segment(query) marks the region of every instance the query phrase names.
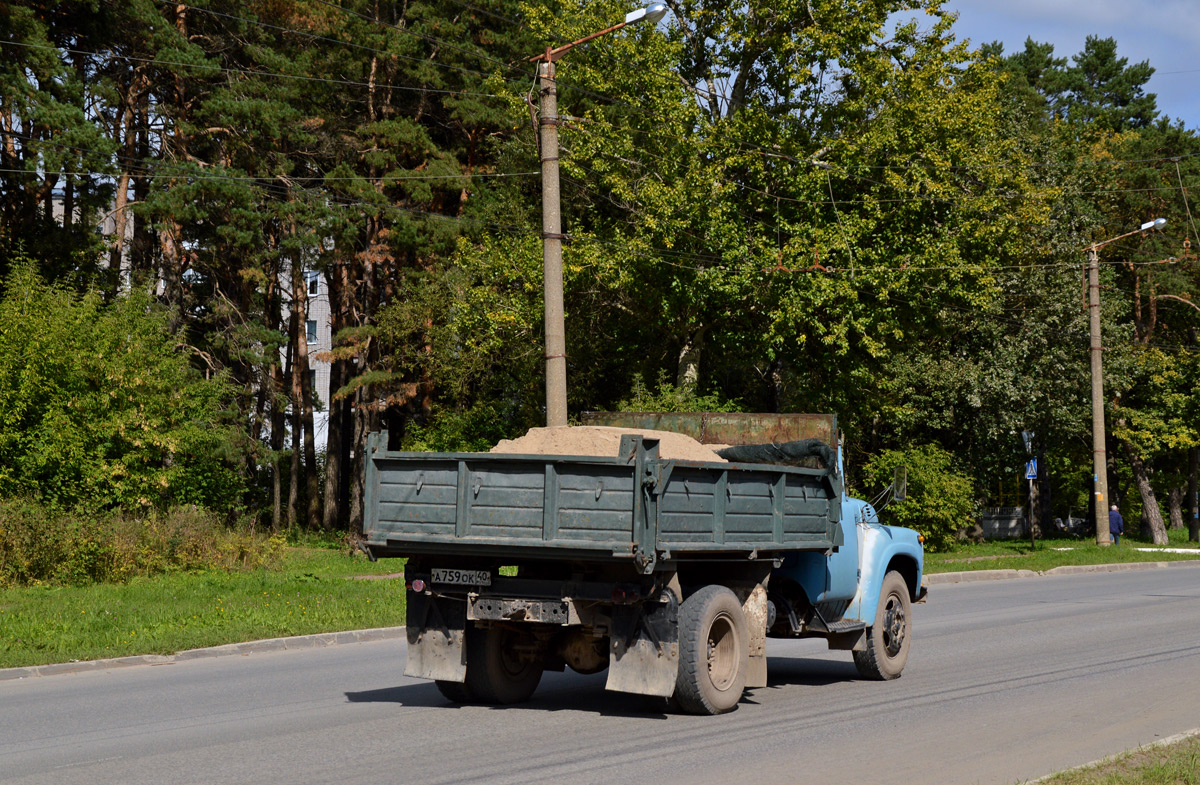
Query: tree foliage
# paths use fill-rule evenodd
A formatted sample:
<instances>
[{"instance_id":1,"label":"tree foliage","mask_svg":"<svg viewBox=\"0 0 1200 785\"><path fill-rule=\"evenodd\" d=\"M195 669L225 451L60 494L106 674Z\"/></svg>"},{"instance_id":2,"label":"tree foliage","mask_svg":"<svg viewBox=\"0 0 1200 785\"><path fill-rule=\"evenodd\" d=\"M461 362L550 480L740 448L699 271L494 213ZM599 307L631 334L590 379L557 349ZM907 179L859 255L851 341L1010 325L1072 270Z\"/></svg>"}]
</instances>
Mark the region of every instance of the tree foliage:
<instances>
[{"instance_id":1,"label":"tree foliage","mask_svg":"<svg viewBox=\"0 0 1200 785\"><path fill-rule=\"evenodd\" d=\"M190 351L167 332L165 313L141 293L106 305L96 292L79 295L64 287L45 284L28 265L8 276L0 314L0 496L32 496L60 508L145 510L195 504L234 512L241 507L246 486L241 459L244 437L226 410L234 391L223 374L207 379L191 365Z\"/></svg>"},{"instance_id":2,"label":"tree foliage","mask_svg":"<svg viewBox=\"0 0 1200 785\"><path fill-rule=\"evenodd\" d=\"M1031 430L1044 467L1044 516L1090 496L1087 325L1080 274L1086 247L1166 216L1166 232L1133 235L1100 248L1115 495L1177 490L1193 435L1196 338L1200 308L1188 190L1200 168L1197 133L1162 116L1146 86L1153 68L1121 57L1114 39L1091 38L1071 57L1031 38L1018 53L962 41L940 0L813 0L785 3L672 0L669 22L626 28L573 49L556 63L560 124L569 408L574 412L624 406L837 412L856 460L932 443L948 451L984 503L1009 486L1026 457L1018 434ZM365 434L386 427L398 447L475 449L544 421L540 164L531 55L607 27L630 9L622 2L284 0L171 4L148 0L0 7L6 57L0 68L0 274L26 253L50 283L41 296L160 350L133 315L146 313L173 353L223 391L198 406L236 411L218 433L231 452L204 499L238 498L277 524L352 528L360 522ZM182 441L141 440L145 465L179 470ZM163 492L124 478L103 499L158 504ZM305 321L327 303L334 345L308 346ZM50 343L43 359L12 342L11 378L57 355ZM327 362L331 393L318 402L310 371ZM1128 472L1127 446L1145 469L1144 483ZM321 421L328 421L325 457L318 458ZM67 500L75 479L48 493ZM111 389L131 396L124 376Z\"/></svg>"},{"instance_id":3,"label":"tree foliage","mask_svg":"<svg viewBox=\"0 0 1200 785\"><path fill-rule=\"evenodd\" d=\"M864 466L863 473L872 487L883 487L891 484L896 467L905 466L907 474L907 494L904 500L890 503L883 513L888 523L913 528L925 536L925 547L933 551L944 551L953 547L957 532L970 525L975 506L975 490L971 477L958 469L951 453L935 444L923 444L904 449L886 450L875 456Z\"/></svg>"}]
</instances>

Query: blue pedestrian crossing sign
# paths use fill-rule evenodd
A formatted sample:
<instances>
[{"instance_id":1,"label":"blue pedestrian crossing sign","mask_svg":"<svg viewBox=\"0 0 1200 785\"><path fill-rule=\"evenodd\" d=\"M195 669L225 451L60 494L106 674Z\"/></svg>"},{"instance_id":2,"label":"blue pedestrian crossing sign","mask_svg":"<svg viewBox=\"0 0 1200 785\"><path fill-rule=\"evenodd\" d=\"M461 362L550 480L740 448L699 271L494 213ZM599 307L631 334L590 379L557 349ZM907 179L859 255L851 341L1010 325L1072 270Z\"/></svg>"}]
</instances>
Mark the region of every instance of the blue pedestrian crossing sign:
<instances>
[{"instance_id":1,"label":"blue pedestrian crossing sign","mask_svg":"<svg viewBox=\"0 0 1200 785\"><path fill-rule=\"evenodd\" d=\"M1029 460L1026 466L1025 473L1025 479L1037 479L1037 459L1036 457Z\"/></svg>"}]
</instances>

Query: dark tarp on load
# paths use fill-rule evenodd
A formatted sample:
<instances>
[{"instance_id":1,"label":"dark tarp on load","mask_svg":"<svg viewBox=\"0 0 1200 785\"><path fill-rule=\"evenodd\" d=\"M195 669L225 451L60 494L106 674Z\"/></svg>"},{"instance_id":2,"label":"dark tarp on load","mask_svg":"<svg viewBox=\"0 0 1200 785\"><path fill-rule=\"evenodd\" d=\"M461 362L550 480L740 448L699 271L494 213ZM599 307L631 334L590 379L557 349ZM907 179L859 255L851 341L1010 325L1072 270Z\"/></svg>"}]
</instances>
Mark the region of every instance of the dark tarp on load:
<instances>
[{"instance_id":1,"label":"dark tarp on load","mask_svg":"<svg viewBox=\"0 0 1200 785\"><path fill-rule=\"evenodd\" d=\"M824 441L814 438L790 442L732 446L717 451L718 455L731 462L803 465L813 458L817 458L828 473L836 471L836 454Z\"/></svg>"}]
</instances>

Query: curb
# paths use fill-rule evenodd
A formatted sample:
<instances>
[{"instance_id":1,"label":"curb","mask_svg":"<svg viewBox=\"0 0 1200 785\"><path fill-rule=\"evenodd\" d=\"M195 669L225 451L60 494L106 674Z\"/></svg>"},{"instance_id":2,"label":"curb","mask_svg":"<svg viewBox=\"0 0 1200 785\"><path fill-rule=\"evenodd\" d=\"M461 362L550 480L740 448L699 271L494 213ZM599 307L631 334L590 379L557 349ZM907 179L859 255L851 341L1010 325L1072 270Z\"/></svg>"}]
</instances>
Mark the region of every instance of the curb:
<instances>
[{"instance_id":1,"label":"curb","mask_svg":"<svg viewBox=\"0 0 1200 785\"><path fill-rule=\"evenodd\" d=\"M0 681L86 672L145 665L162 665L216 657L254 653L317 648L353 643L386 640L404 637L406 627L399 626L276 638L185 650L172 655L138 655L114 658L23 667L0 669Z\"/></svg>"},{"instance_id":2,"label":"curb","mask_svg":"<svg viewBox=\"0 0 1200 785\"><path fill-rule=\"evenodd\" d=\"M1105 573L1195 567L1200 567L1200 562L1192 561L1172 561L1168 562L1137 562L1091 565L1066 565L1043 571L1016 569L985 570L928 574L924 575L924 582L928 585L964 583L998 580L1004 580L1090 573Z\"/></svg>"},{"instance_id":3,"label":"curb","mask_svg":"<svg viewBox=\"0 0 1200 785\"><path fill-rule=\"evenodd\" d=\"M1023 785L1035 785L1045 782L1063 774L1078 772L1119 760L1124 757L1141 751L1168 746L1200 736L1200 727L1167 737L1094 761L1037 778L1032 780L1022 781Z\"/></svg>"}]
</instances>

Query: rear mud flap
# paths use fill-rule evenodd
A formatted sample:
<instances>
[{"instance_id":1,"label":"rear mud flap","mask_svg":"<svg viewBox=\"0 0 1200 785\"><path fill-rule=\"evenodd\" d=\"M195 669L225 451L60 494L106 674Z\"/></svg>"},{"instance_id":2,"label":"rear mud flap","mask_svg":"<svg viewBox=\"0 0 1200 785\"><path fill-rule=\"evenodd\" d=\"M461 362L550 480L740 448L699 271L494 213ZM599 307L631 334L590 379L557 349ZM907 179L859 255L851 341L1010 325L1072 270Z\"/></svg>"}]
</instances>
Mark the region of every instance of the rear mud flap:
<instances>
[{"instance_id":1,"label":"rear mud flap","mask_svg":"<svg viewBox=\"0 0 1200 785\"><path fill-rule=\"evenodd\" d=\"M768 615L768 600L766 588L760 583L743 600L743 609L749 631L749 656L746 683L746 688L759 688L767 686L767 663L765 651L765 645Z\"/></svg>"},{"instance_id":2,"label":"rear mud flap","mask_svg":"<svg viewBox=\"0 0 1200 785\"><path fill-rule=\"evenodd\" d=\"M606 689L613 691L667 697L674 693L679 664L678 604L671 592L664 592L664 600L659 602L647 602L641 605L617 605L613 607L609 668Z\"/></svg>"},{"instance_id":3,"label":"rear mud flap","mask_svg":"<svg viewBox=\"0 0 1200 785\"><path fill-rule=\"evenodd\" d=\"M466 623L466 602L432 597L425 594L409 591L407 595L407 630L408 653L404 676L463 683L466 673L466 662L464 646L464 634Z\"/></svg>"}]
</instances>

